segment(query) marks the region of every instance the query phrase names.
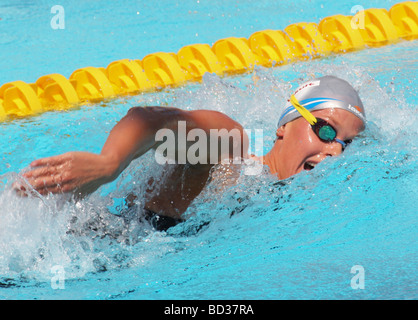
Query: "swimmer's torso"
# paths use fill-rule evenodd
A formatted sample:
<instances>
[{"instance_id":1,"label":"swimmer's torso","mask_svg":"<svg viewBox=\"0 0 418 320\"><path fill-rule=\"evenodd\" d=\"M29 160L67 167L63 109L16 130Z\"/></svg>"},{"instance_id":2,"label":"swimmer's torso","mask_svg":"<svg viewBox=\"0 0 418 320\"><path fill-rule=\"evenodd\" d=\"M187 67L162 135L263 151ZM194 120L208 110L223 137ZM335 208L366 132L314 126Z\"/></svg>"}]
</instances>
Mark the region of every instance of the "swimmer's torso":
<instances>
[{"instance_id":1,"label":"swimmer's torso","mask_svg":"<svg viewBox=\"0 0 418 320\"><path fill-rule=\"evenodd\" d=\"M147 191L147 200L145 203L145 208L161 215L179 219L193 201L209 183L215 184L211 191L215 197L217 192L223 192L224 188L235 184L240 172L237 166L228 164L224 165L181 165L177 164L175 165L168 165L161 178L149 181L149 187Z\"/></svg>"},{"instance_id":2,"label":"swimmer's torso","mask_svg":"<svg viewBox=\"0 0 418 320\"><path fill-rule=\"evenodd\" d=\"M148 199L145 204L145 208L154 212L160 215L176 218L180 218L182 213L184 213L190 204L200 193L205 186L209 178L212 165L197 165L193 166L189 165L177 164L175 165L168 165L167 169L160 179L150 181L150 186L147 191L148 195Z\"/></svg>"}]
</instances>

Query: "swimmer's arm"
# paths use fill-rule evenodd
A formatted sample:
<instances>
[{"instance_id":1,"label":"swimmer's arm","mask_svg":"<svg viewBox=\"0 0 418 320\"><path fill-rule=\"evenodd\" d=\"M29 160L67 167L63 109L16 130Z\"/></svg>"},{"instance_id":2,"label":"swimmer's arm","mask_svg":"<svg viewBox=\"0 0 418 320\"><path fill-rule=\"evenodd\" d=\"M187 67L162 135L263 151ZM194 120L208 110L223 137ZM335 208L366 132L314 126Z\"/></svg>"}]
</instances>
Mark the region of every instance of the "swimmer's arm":
<instances>
[{"instance_id":1,"label":"swimmer's arm","mask_svg":"<svg viewBox=\"0 0 418 320\"><path fill-rule=\"evenodd\" d=\"M88 152L70 152L60 155L35 160L30 165L30 170L22 175L26 181L14 183L13 187L19 194L24 195L33 190L41 194L74 192L80 196L84 196L93 192L102 185L112 181L128 166L131 161L148 151L155 144L153 132L155 127L163 124L162 120L167 117L161 117L157 120L157 112L151 108L132 108L111 131L99 155Z\"/></svg>"},{"instance_id":2,"label":"swimmer's arm","mask_svg":"<svg viewBox=\"0 0 418 320\"><path fill-rule=\"evenodd\" d=\"M130 163L134 159L139 157L152 148L156 148L163 142L155 140L155 135L159 129L169 129L176 133L179 121L186 121L187 132L193 129L202 129L209 135L211 129L238 129L239 134L243 134L242 127L234 121L220 112L205 110L187 111L175 108L161 107L137 107L129 110L127 114L111 131L102 149L100 154L85 152L71 152L56 156L37 160L31 163L31 170L23 175L32 188L41 194L67 192L75 192L82 196L93 192L103 184L113 181ZM15 189L24 193L28 189L20 184L16 184ZM220 154L219 159L225 155Z\"/></svg>"},{"instance_id":3,"label":"swimmer's arm","mask_svg":"<svg viewBox=\"0 0 418 320\"><path fill-rule=\"evenodd\" d=\"M208 110L199 110L189 111L176 108L166 107L137 107L129 110L128 114L113 128L100 154L113 159L116 169L115 176L119 175L129 164L132 160L141 156L151 149L157 149L164 141L156 141L156 134L161 129L167 129L174 133L177 142L177 138L180 120L185 123L186 134L195 129L199 129L204 131L208 140L207 143L207 163L210 163L210 140L210 136L211 130L220 130L225 129L228 134L242 144L230 144L229 150L221 150L220 139L218 142L218 162L225 158L236 156L244 157L248 146L248 139L241 125L224 114L220 112ZM195 143L187 140L186 148ZM175 143L175 154L178 154L178 143ZM179 150L185 152L185 150Z\"/></svg>"}]
</instances>

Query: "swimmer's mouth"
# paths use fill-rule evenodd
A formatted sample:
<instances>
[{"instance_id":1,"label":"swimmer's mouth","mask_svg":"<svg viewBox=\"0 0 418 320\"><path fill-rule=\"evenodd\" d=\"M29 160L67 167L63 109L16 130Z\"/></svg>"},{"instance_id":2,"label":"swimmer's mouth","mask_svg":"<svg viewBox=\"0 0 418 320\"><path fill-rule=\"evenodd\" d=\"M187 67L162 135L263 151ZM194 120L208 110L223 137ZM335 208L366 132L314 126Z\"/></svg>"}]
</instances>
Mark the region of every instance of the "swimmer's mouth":
<instances>
[{"instance_id":1,"label":"swimmer's mouth","mask_svg":"<svg viewBox=\"0 0 418 320\"><path fill-rule=\"evenodd\" d=\"M315 164L317 163L311 162L307 161L309 162L305 162L304 166L304 170L309 171L313 169L315 169L313 168L317 165Z\"/></svg>"}]
</instances>

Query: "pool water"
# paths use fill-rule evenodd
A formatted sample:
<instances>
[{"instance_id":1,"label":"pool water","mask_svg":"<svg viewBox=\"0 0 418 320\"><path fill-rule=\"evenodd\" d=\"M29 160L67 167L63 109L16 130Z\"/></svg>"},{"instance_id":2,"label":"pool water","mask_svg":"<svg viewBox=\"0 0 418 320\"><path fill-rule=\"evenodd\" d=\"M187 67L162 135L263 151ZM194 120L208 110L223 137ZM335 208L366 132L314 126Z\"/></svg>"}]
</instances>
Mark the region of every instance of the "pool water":
<instances>
[{"instance_id":1,"label":"pool water","mask_svg":"<svg viewBox=\"0 0 418 320\"><path fill-rule=\"evenodd\" d=\"M417 152L417 41L402 41L392 45L267 69L258 67L253 74L222 78L207 73L201 82L174 89L117 98L67 111L48 112L39 116L0 123L2 169L0 173L0 299L417 299L417 224L416 211L418 171ZM66 196L55 196L20 198L13 191L11 185L34 159L74 150L99 152L111 128L133 106L168 105L190 110L204 108L225 112L248 129L264 129L264 153L272 147L278 117L289 94L303 81L330 73L348 80L359 92L366 109L368 127L341 156L324 160L313 170L279 182L265 172L254 176L241 174L238 184L229 187L223 177L213 182L193 203L186 213L189 220L165 232L155 232L147 223L126 223L118 216L123 207L123 198L130 192L135 192L141 201L147 179L160 173L163 168L155 163L152 152L133 162L116 181L101 188L89 197L79 202L68 201ZM75 69L89 65L105 67L112 61L124 58L141 58L147 54L160 51L175 52L184 45L201 42L211 44L221 38L232 36L247 37L257 30L281 29L294 22L317 22L324 17L339 13L348 15L355 1L341 1L337 3L299 0L293 3L273 1L161 1L154 3L135 1L60 1L65 10L66 26L64 30L51 30L51 1L23 2L3 1L0 5L1 84L18 79L33 83L40 75L56 72L68 77ZM356 265L364 270L364 290L353 286ZM395 1L366 1L362 6L390 8ZM224 169L221 165L214 174L221 176Z\"/></svg>"}]
</instances>

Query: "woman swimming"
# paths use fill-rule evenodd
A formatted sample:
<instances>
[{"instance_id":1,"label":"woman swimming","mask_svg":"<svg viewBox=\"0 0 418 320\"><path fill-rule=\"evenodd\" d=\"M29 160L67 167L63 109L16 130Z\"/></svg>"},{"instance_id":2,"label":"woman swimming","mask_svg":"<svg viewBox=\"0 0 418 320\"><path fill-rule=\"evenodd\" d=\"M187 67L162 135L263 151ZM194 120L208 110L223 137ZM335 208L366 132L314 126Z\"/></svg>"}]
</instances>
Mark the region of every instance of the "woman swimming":
<instances>
[{"instance_id":1,"label":"woman swimming","mask_svg":"<svg viewBox=\"0 0 418 320\"><path fill-rule=\"evenodd\" d=\"M243 159L251 158L267 166L272 174L279 179L285 179L304 170L310 170L327 157L339 155L353 138L365 128L365 115L363 105L356 91L348 82L333 76L325 76L302 84L291 97L279 119L275 142L271 150L264 156L255 157L248 154L248 138L243 127L237 122L221 112L206 110L197 110L189 111L167 107L136 107L129 110L127 114L111 131L102 149L100 154L76 151L33 161L30 165L32 169L22 175L32 188L41 194L56 193L70 193L82 197L93 192L102 185L115 180L130 163L150 150L159 148L168 141L160 138L162 133L175 140L170 141L173 152L168 152L167 156L173 160L172 167L161 180L158 193L154 193L144 206L146 210L161 217L181 221L182 215L207 184L213 166L225 159L235 160L237 156ZM30 188L22 183L15 183L14 188L19 193L25 194ZM192 148L199 153L200 162L191 161L187 156ZM199 146L183 137L192 133L199 138ZM231 141L225 148L224 140ZM213 139L214 131L218 135Z\"/></svg>"}]
</instances>

